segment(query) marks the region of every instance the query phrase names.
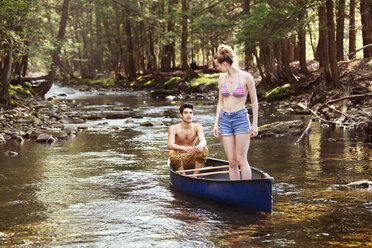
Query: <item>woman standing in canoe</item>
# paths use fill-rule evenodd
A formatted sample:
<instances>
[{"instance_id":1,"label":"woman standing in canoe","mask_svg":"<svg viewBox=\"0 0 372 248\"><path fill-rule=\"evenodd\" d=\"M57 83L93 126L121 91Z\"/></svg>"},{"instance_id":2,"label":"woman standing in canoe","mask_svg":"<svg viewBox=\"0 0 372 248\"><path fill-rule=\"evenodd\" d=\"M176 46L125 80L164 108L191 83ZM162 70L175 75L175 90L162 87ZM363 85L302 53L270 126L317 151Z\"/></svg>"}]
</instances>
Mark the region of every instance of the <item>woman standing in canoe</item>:
<instances>
[{"instance_id":1,"label":"woman standing in canoe","mask_svg":"<svg viewBox=\"0 0 372 248\"><path fill-rule=\"evenodd\" d=\"M217 106L215 124L214 123L213 133L216 137L221 136L224 149L229 162L229 174L231 180L240 180L239 167L240 167L242 179L251 179L251 170L247 158L250 142L250 138L258 135L258 103L255 85L252 75L238 68L236 64L235 55L231 47L226 45L220 45L217 52L214 57L214 62L218 70L222 72L219 78L218 86L219 90L219 98ZM245 105L246 101L248 95L249 95L252 107L253 120L251 125Z\"/></svg>"}]
</instances>

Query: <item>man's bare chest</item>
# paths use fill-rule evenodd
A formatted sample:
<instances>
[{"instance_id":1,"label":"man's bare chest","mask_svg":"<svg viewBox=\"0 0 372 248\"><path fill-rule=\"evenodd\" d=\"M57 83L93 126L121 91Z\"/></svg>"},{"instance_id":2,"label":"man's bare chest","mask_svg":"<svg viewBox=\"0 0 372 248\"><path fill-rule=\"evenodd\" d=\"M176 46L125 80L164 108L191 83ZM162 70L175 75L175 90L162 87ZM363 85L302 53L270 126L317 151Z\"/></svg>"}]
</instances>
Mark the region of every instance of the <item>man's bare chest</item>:
<instances>
[{"instance_id":1,"label":"man's bare chest","mask_svg":"<svg viewBox=\"0 0 372 248\"><path fill-rule=\"evenodd\" d=\"M176 135L176 139L181 142L183 143L187 143L192 142L194 141L197 135L196 131L195 129L192 129L188 130L183 130Z\"/></svg>"}]
</instances>

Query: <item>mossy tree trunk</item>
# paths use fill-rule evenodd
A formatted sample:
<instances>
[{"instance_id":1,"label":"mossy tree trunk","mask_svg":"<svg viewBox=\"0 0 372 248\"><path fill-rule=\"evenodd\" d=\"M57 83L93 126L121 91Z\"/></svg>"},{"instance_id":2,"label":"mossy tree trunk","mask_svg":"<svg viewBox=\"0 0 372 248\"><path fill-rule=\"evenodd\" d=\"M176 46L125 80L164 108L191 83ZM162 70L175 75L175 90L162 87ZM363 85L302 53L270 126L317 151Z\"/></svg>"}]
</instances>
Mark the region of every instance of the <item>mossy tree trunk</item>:
<instances>
[{"instance_id":1,"label":"mossy tree trunk","mask_svg":"<svg viewBox=\"0 0 372 248\"><path fill-rule=\"evenodd\" d=\"M10 79L11 75L13 58L13 42L10 40L8 43L8 50L5 61L3 69L0 74L0 86L2 86L0 90L0 105L5 107L10 105L11 102L9 92Z\"/></svg>"}]
</instances>

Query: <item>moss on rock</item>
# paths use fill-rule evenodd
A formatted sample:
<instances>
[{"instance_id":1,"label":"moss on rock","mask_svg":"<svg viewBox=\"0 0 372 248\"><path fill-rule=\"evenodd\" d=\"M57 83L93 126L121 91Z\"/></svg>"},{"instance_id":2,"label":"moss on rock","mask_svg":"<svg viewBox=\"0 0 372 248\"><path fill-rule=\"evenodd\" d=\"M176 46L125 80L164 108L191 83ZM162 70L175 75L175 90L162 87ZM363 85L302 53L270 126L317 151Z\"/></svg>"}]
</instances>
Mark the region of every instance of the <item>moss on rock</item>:
<instances>
[{"instance_id":1,"label":"moss on rock","mask_svg":"<svg viewBox=\"0 0 372 248\"><path fill-rule=\"evenodd\" d=\"M266 93L265 97L268 99L279 99L285 95L287 95L286 90L286 89L290 87L290 84L286 84L279 86Z\"/></svg>"},{"instance_id":2,"label":"moss on rock","mask_svg":"<svg viewBox=\"0 0 372 248\"><path fill-rule=\"evenodd\" d=\"M189 83L190 86L193 87L197 87L201 85L217 84L219 76L219 73L214 73L216 74L199 74L199 77L195 78L192 79Z\"/></svg>"}]
</instances>

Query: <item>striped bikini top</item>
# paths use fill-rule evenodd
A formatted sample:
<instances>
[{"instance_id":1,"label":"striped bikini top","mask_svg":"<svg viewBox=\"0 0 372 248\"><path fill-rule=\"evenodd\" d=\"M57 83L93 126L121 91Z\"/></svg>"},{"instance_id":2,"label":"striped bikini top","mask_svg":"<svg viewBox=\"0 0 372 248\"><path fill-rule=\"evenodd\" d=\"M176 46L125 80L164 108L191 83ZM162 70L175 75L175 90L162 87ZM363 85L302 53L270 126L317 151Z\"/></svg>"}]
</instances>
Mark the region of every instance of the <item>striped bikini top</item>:
<instances>
[{"instance_id":1,"label":"striped bikini top","mask_svg":"<svg viewBox=\"0 0 372 248\"><path fill-rule=\"evenodd\" d=\"M232 95L236 97L241 97L245 96L245 92L240 82L240 78L238 74L238 78L239 82L237 88L235 88ZM229 96L231 95L228 88L227 89L226 82L226 78L225 76L224 84L222 88L221 89L221 95L224 96Z\"/></svg>"}]
</instances>

